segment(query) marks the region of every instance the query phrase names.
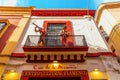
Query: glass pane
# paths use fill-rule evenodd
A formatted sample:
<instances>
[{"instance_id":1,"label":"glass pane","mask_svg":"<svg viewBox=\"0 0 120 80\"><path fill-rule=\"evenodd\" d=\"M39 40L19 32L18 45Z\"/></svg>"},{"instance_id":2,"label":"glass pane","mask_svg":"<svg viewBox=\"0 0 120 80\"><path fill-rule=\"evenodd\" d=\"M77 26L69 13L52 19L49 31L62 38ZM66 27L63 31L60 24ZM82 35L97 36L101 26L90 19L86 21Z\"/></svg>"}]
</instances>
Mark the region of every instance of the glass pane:
<instances>
[{"instance_id":1,"label":"glass pane","mask_svg":"<svg viewBox=\"0 0 120 80\"><path fill-rule=\"evenodd\" d=\"M59 32L63 29L63 25L66 25L62 23L49 23L47 28L48 36L47 40L46 43L47 41L47 46L53 46L57 45L55 44L60 45L60 41L59 37L54 37L50 35L59 35Z\"/></svg>"},{"instance_id":2,"label":"glass pane","mask_svg":"<svg viewBox=\"0 0 120 80\"><path fill-rule=\"evenodd\" d=\"M5 22L0 22L0 31L3 29L6 24Z\"/></svg>"},{"instance_id":3,"label":"glass pane","mask_svg":"<svg viewBox=\"0 0 120 80\"><path fill-rule=\"evenodd\" d=\"M61 29L62 31L63 25L64 25L66 24L60 23L49 23L47 29L48 35L58 35L60 31Z\"/></svg>"}]
</instances>

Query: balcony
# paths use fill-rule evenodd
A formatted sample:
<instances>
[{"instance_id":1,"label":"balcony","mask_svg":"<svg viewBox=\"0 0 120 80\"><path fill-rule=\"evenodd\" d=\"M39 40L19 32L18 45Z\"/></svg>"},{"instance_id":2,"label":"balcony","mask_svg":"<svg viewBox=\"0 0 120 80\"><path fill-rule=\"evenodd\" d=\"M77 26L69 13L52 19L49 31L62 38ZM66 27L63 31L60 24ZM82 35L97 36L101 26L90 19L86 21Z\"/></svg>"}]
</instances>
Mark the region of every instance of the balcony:
<instances>
[{"instance_id":1,"label":"balcony","mask_svg":"<svg viewBox=\"0 0 120 80\"><path fill-rule=\"evenodd\" d=\"M88 49L88 48L84 35L70 35L67 39L67 41L65 45L61 40L61 36L57 35L49 35L46 37L44 37L44 44L38 44L40 37L39 35L28 35L27 39L26 40L25 44L23 48L25 52L36 52L40 51L38 52L47 51L87 51Z\"/></svg>"},{"instance_id":2,"label":"balcony","mask_svg":"<svg viewBox=\"0 0 120 80\"><path fill-rule=\"evenodd\" d=\"M67 43L65 46L61 40L61 36L55 35L49 35L46 37L44 37L44 44L40 45L41 44L38 44L40 37L39 35L29 35L26 40L25 44L23 48L27 57L27 60L25 61L30 62L49 62L56 61L56 60L60 62L83 62L85 61L84 57L85 57L88 50L88 45L87 47L86 41L84 35L72 35L67 38L67 42L65 43Z\"/></svg>"}]
</instances>

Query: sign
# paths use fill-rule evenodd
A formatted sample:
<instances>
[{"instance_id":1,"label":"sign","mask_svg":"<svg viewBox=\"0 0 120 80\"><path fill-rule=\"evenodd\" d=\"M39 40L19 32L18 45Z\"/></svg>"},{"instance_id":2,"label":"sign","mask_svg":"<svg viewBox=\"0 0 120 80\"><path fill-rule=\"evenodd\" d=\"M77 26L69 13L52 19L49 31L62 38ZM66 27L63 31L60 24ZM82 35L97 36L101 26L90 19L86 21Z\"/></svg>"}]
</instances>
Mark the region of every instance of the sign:
<instances>
[{"instance_id":1,"label":"sign","mask_svg":"<svg viewBox=\"0 0 120 80\"><path fill-rule=\"evenodd\" d=\"M52 78L57 77L55 78L59 77L57 78L62 77L80 77L81 79L79 80L89 80L89 78L88 71L86 70L26 70L22 72L21 79L19 80L29 80L29 77L34 77L45 78L43 77L47 78L51 78L54 77Z\"/></svg>"},{"instance_id":2,"label":"sign","mask_svg":"<svg viewBox=\"0 0 120 80\"><path fill-rule=\"evenodd\" d=\"M33 65L33 69L36 70L43 69L43 67L39 65L35 64L37 65Z\"/></svg>"},{"instance_id":3,"label":"sign","mask_svg":"<svg viewBox=\"0 0 120 80\"><path fill-rule=\"evenodd\" d=\"M23 71L22 76L28 77L26 76L31 77L57 77L64 76L68 77L73 76L83 76L88 75L88 74L87 70L46 70L36 71L30 70L32 71Z\"/></svg>"},{"instance_id":4,"label":"sign","mask_svg":"<svg viewBox=\"0 0 120 80\"><path fill-rule=\"evenodd\" d=\"M48 69L77 69L79 67L75 65L67 65L57 64L57 66L56 66L53 64L48 64L44 66L39 64L35 64L34 66L33 64L33 69L35 70Z\"/></svg>"}]
</instances>

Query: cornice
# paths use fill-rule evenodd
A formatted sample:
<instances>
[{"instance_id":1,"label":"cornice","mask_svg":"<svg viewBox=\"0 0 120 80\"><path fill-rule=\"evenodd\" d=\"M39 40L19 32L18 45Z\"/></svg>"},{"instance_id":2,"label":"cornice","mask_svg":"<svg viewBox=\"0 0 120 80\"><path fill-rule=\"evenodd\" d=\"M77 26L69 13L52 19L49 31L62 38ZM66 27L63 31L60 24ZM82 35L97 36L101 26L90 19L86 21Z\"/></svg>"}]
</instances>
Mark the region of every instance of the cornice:
<instances>
[{"instance_id":1,"label":"cornice","mask_svg":"<svg viewBox=\"0 0 120 80\"><path fill-rule=\"evenodd\" d=\"M83 10L79 9L58 9L60 10L56 9L41 9L43 10L38 9L36 10L32 10L31 13L32 16L83 16L88 15L88 13L87 15L88 10L87 10L81 9ZM89 10L89 16L90 15L94 17L95 10Z\"/></svg>"},{"instance_id":2,"label":"cornice","mask_svg":"<svg viewBox=\"0 0 120 80\"><path fill-rule=\"evenodd\" d=\"M31 14L31 10L35 9L33 8L35 7L10 7L6 6L8 7L4 6L0 6L0 15L12 15L10 16L15 15L20 15L29 16Z\"/></svg>"},{"instance_id":3,"label":"cornice","mask_svg":"<svg viewBox=\"0 0 120 80\"><path fill-rule=\"evenodd\" d=\"M85 8L40 8L38 9L33 9L36 10L89 10Z\"/></svg>"},{"instance_id":4,"label":"cornice","mask_svg":"<svg viewBox=\"0 0 120 80\"><path fill-rule=\"evenodd\" d=\"M103 3L99 6L96 12L95 17L96 24L98 25L98 24L100 20L100 18L102 14L103 10L108 9L119 8L120 6L120 0L119 2L115 2Z\"/></svg>"},{"instance_id":5,"label":"cornice","mask_svg":"<svg viewBox=\"0 0 120 80\"><path fill-rule=\"evenodd\" d=\"M20 11L18 12L22 11L26 11L24 12L30 11L34 9L34 7L12 7L4 6L0 6L0 11Z\"/></svg>"}]
</instances>

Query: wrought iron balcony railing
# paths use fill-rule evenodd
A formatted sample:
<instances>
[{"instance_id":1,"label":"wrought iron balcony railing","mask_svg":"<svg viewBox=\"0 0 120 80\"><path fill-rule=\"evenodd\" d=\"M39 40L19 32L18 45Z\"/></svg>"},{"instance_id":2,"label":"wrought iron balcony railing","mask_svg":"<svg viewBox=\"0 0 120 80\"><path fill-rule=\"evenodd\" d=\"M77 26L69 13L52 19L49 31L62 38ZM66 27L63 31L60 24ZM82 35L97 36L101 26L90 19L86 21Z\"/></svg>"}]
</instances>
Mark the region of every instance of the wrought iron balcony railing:
<instances>
[{"instance_id":1,"label":"wrought iron balcony railing","mask_svg":"<svg viewBox=\"0 0 120 80\"><path fill-rule=\"evenodd\" d=\"M43 42L42 40L43 43L39 43L40 37L40 35L28 35L27 39L24 46L32 46L30 47L35 46L42 46L46 47L50 46L48 47L53 46L87 46L87 45L84 35L70 35L68 38L67 36L67 41L63 40L62 40L61 36L57 35L49 35L45 37L41 37L43 38Z\"/></svg>"}]
</instances>

